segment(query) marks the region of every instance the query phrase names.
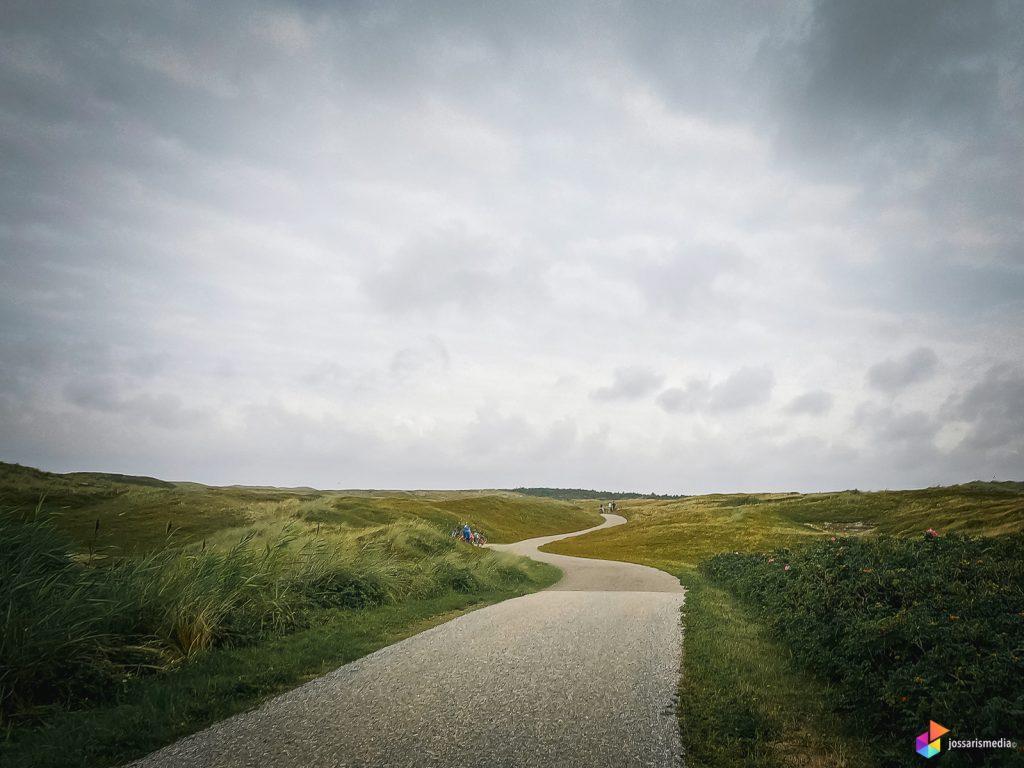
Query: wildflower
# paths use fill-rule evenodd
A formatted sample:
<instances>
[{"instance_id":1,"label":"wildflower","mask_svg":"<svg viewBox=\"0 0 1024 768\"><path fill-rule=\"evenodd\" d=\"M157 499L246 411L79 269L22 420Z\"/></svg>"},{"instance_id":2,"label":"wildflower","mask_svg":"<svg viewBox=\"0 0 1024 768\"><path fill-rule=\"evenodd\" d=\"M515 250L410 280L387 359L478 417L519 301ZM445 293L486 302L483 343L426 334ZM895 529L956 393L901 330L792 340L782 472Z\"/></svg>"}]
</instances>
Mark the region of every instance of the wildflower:
<instances>
[{"instance_id":1,"label":"wildflower","mask_svg":"<svg viewBox=\"0 0 1024 768\"><path fill-rule=\"evenodd\" d=\"M768 561L768 564L773 564L775 561L774 557L769 557Z\"/></svg>"},{"instance_id":2,"label":"wildflower","mask_svg":"<svg viewBox=\"0 0 1024 768\"><path fill-rule=\"evenodd\" d=\"M900 697L900 701L901 703L905 703L908 701L908 697L904 695Z\"/></svg>"},{"instance_id":3,"label":"wildflower","mask_svg":"<svg viewBox=\"0 0 1024 768\"><path fill-rule=\"evenodd\" d=\"M787 563L784 567L784 571L789 571L791 570L791 566L788 564Z\"/></svg>"},{"instance_id":4,"label":"wildflower","mask_svg":"<svg viewBox=\"0 0 1024 768\"><path fill-rule=\"evenodd\" d=\"M833 537L830 537L830 542L836 542L837 540L835 536L831 536Z\"/></svg>"},{"instance_id":5,"label":"wildflower","mask_svg":"<svg viewBox=\"0 0 1024 768\"><path fill-rule=\"evenodd\" d=\"M925 533L926 538L934 539L939 537L939 533L935 530L933 528L929 528Z\"/></svg>"}]
</instances>

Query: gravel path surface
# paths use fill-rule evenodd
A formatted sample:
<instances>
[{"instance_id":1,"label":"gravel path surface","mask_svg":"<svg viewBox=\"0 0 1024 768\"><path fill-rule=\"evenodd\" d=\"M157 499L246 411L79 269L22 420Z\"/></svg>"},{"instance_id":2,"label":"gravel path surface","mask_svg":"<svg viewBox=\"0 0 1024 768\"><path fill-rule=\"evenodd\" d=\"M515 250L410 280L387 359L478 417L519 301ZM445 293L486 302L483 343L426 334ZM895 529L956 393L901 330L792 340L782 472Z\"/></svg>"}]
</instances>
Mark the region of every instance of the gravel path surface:
<instances>
[{"instance_id":1,"label":"gravel path surface","mask_svg":"<svg viewBox=\"0 0 1024 768\"><path fill-rule=\"evenodd\" d=\"M538 553L536 547L566 536L555 536L492 547L555 563L566 575L551 589L478 610L369 655L268 702L259 710L233 717L131 764L146 768L312 767L399 766L541 767L560 766L679 766L681 749L675 711L681 638L680 613L684 593L677 580L665 573L640 566ZM605 526L625 523L622 517L606 515Z\"/></svg>"}]
</instances>

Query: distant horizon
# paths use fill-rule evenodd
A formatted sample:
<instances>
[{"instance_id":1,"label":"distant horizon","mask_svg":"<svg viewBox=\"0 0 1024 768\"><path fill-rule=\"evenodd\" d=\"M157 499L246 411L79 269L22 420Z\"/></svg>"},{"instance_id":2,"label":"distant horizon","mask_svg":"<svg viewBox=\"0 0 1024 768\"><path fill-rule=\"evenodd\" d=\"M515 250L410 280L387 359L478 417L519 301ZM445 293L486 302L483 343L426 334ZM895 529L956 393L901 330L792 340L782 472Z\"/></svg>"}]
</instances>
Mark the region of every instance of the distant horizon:
<instances>
[{"instance_id":1,"label":"distant horizon","mask_svg":"<svg viewBox=\"0 0 1024 768\"><path fill-rule=\"evenodd\" d=\"M875 488L851 486L843 488L827 488L812 490L789 489L785 490L728 490L676 491L644 491L633 489L620 490L609 488L598 489L569 485L558 486L518 484L507 486L453 487L426 487L324 486L305 483L291 484L278 484L263 482L212 482L140 472L126 472L117 470L83 469L55 470L0 458L0 464L13 465L57 475L80 474L92 474L150 479L174 484L181 483L191 483L212 487L237 487L309 490L321 492L344 492L348 491L394 493L427 492L486 492L491 491L516 492L520 489L535 490L570 491L577 490L594 492L596 500L602 494L631 494L644 497L661 496L691 497L713 495L741 495L794 493L803 495L837 493L856 491L867 493L894 491L911 491L953 487L975 483L1024 483L1022 479L1010 478L990 479L974 478L969 480L924 486Z\"/></svg>"}]
</instances>

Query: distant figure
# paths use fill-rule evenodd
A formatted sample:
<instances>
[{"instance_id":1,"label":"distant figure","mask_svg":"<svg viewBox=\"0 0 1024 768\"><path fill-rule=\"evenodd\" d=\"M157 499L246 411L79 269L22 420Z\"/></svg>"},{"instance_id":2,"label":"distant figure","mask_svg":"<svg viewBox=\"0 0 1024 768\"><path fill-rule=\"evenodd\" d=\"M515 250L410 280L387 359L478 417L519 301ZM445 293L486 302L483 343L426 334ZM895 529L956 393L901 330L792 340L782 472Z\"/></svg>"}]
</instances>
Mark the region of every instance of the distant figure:
<instances>
[{"instance_id":1,"label":"distant figure","mask_svg":"<svg viewBox=\"0 0 1024 768\"><path fill-rule=\"evenodd\" d=\"M616 504L613 500L609 505L609 512L613 514L616 512L617 508Z\"/></svg>"},{"instance_id":2,"label":"distant figure","mask_svg":"<svg viewBox=\"0 0 1024 768\"><path fill-rule=\"evenodd\" d=\"M471 542L472 532L470 527L468 523L466 523L463 528L463 539L467 542Z\"/></svg>"},{"instance_id":3,"label":"distant figure","mask_svg":"<svg viewBox=\"0 0 1024 768\"><path fill-rule=\"evenodd\" d=\"M600 510L601 514L605 514L605 505L602 503L600 506Z\"/></svg>"}]
</instances>

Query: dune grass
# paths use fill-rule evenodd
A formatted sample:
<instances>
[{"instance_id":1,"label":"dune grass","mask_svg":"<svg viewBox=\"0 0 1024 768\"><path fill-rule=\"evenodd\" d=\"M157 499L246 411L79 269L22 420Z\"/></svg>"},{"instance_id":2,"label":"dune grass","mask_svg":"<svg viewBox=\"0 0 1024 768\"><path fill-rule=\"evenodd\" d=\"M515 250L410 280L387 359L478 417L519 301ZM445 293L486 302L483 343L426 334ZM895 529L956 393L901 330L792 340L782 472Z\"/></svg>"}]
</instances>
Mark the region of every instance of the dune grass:
<instances>
[{"instance_id":1,"label":"dune grass","mask_svg":"<svg viewBox=\"0 0 1024 768\"><path fill-rule=\"evenodd\" d=\"M163 674L131 679L121 686L114 697L99 705L71 710L55 709L43 727L9 735L7 743L0 742L0 763L7 768L93 768L122 765L222 719L253 708L272 697L374 651L467 612L520 594L519 589L472 593L450 592L439 597L353 610L329 610L318 614L315 626L246 647L228 648L198 656L190 663L177 666ZM544 579L528 587L545 586L559 576L553 569L542 574Z\"/></svg>"},{"instance_id":2,"label":"dune grass","mask_svg":"<svg viewBox=\"0 0 1024 768\"><path fill-rule=\"evenodd\" d=\"M484 531L491 543L507 543L529 537L583 529L601 523L595 505L526 496L504 491L322 491L305 488L286 489L274 488L214 487L191 483L174 483L151 478L95 473L54 474L14 464L0 463L0 506L29 513L43 497L56 526L71 539L75 551L115 555L163 548L170 532L178 543L212 541L228 544L246 530L291 522L304 529L357 529L406 520L418 520L450 529L464 521Z\"/></svg>"},{"instance_id":3,"label":"dune grass","mask_svg":"<svg viewBox=\"0 0 1024 768\"><path fill-rule=\"evenodd\" d=\"M475 548L451 538L451 528L466 520L495 542L593 526L601 519L583 505L490 492L393 493L224 488L106 475L53 475L14 465L0 467L0 499L23 503L0 508L0 612L5 618L0 635L0 760L5 765L107 765L137 756L308 678L467 609L540 589L558 579L558 569L511 555Z\"/></svg>"},{"instance_id":4,"label":"dune grass","mask_svg":"<svg viewBox=\"0 0 1024 768\"><path fill-rule=\"evenodd\" d=\"M678 576L687 589L680 717L689 768L804 766L878 766L879 747L871 733L856 730L850 721L834 714L842 704L842 693L823 677L809 673L779 632L773 630L754 606L709 578L697 566L722 553L758 553L788 548L795 551L842 536L873 539L875 534L919 536L928 528L981 536L1001 536L1024 531L1024 483L973 483L957 487L871 493L853 491L819 494L710 495L676 500L629 500L618 505L630 524L547 545L544 550L570 555L621 560L653 566ZM917 756L911 751L903 755L908 763Z\"/></svg>"}]
</instances>

